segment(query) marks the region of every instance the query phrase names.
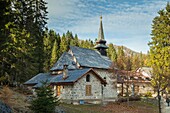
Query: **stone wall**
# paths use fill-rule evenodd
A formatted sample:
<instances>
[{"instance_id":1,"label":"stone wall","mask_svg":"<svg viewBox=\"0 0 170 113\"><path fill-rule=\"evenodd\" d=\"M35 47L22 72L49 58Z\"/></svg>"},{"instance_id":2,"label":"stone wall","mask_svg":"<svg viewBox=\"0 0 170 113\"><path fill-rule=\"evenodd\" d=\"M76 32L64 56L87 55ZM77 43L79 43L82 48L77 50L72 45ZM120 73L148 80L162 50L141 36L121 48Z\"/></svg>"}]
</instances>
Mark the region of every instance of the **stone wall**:
<instances>
[{"instance_id":1,"label":"stone wall","mask_svg":"<svg viewBox=\"0 0 170 113\"><path fill-rule=\"evenodd\" d=\"M90 82L86 82L86 76L84 76L74 84L73 93L72 91L73 95L73 100L93 99L101 99L102 97L102 86L100 80L96 78L96 76L91 73L89 73L90 77ZM93 93L89 96L86 96L86 85L91 85L91 93Z\"/></svg>"},{"instance_id":2,"label":"stone wall","mask_svg":"<svg viewBox=\"0 0 170 113\"><path fill-rule=\"evenodd\" d=\"M89 101L87 102L91 101L92 102L96 101L96 103L101 102L102 96L102 85L100 80L94 75L92 74L94 73L88 73L90 76L90 82L86 82L86 75L84 76L76 82L75 83L74 85L68 85L60 86L61 88L61 93L59 97L60 98L62 102L69 103L76 103L78 104L80 100L82 100L86 102ZM91 95L87 96L86 93L86 85L91 85ZM54 86L54 89L57 90L56 86Z\"/></svg>"},{"instance_id":3,"label":"stone wall","mask_svg":"<svg viewBox=\"0 0 170 113\"><path fill-rule=\"evenodd\" d=\"M118 94L117 91L117 81L116 74L115 73L108 70L96 69L94 70L104 79L105 78L107 83L105 87L104 88L104 97L105 99L109 98L116 99Z\"/></svg>"},{"instance_id":4,"label":"stone wall","mask_svg":"<svg viewBox=\"0 0 170 113\"><path fill-rule=\"evenodd\" d=\"M102 82L94 75L95 74L90 72L84 76L72 85L67 85L61 86L61 93L59 97L60 98L65 102L70 103L77 102L78 104L80 100L89 101L97 102L95 103L101 102L102 99L116 99L117 97L117 90L116 83L117 85L116 77L115 75L107 70L101 70L97 69L99 70L95 70L104 80L105 78L107 83L104 87L104 85L100 83ZM91 95L87 96L86 93L86 85L91 85ZM89 73L90 77L90 82L86 82L86 77ZM103 93L102 95L102 91L103 89ZM55 90L57 90L56 87Z\"/></svg>"}]
</instances>

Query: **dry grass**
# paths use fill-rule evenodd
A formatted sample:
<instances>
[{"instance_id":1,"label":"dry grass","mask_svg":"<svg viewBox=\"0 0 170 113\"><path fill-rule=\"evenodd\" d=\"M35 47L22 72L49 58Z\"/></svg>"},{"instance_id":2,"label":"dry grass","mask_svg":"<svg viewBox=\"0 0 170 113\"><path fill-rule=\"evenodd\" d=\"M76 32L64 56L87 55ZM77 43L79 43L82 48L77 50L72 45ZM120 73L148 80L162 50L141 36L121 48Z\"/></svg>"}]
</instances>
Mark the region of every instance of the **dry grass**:
<instances>
[{"instance_id":1,"label":"dry grass","mask_svg":"<svg viewBox=\"0 0 170 113\"><path fill-rule=\"evenodd\" d=\"M29 107L28 109L29 104L26 100L26 96L24 94L18 93L20 92L13 89L8 88L10 87L5 86L5 88L4 86L0 92L0 100L1 100L5 103L7 104L13 109L14 113L28 113L30 112Z\"/></svg>"},{"instance_id":2,"label":"dry grass","mask_svg":"<svg viewBox=\"0 0 170 113\"><path fill-rule=\"evenodd\" d=\"M66 111L68 113L79 113L77 112L86 113L158 113L156 106L147 104L148 103L144 103L140 101L132 101L134 102L130 102L129 107L128 104L126 102L122 103L110 103L105 106L99 105L75 105L65 104L61 105Z\"/></svg>"},{"instance_id":3,"label":"dry grass","mask_svg":"<svg viewBox=\"0 0 170 113\"><path fill-rule=\"evenodd\" d=\"M60 107L63 108L66 113L158 113L157 106L140 101L130 101L129 106L128 105L126 102L120 103L110 103L105 106L99 105L78 105L64 104L60 104ZM27 99L26 95L22 94L24 93L19 93L20 91L20 89L15 90L13 89L7 88L9 87L4 87L0 92L1 92L1 96L0 99L4 99L2 100L5 101L11 105L9 106L13 109L14 113L31 113L28 106L30 105L28 101L26 101Z\"/></svg>"},{"instance_id":4,"label":"dry grass","mask_svg":"<svg viewBox=\"0 0 170 113\"><path fill-rule=\"evenodd\" d=\"M0 92L0 99L5 103L10 106L11 105L11 101L10 100L12 97L13 93L11 89L10 90L8 86L3 86L2 90Z\"/></svg>"}]
</instances>

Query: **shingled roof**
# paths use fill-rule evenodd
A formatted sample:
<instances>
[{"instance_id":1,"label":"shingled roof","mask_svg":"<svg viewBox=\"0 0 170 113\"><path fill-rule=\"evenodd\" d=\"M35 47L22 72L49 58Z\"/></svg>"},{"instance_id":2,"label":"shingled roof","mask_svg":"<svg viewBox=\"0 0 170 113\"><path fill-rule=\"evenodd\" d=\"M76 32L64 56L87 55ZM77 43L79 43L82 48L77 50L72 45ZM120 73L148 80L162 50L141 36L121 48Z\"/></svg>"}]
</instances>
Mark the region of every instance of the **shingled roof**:
<instances>
[{"instance_id":1,"label":"shingled roof","mask_svg":"<svg viewBox=\"0 0 170 113\"><path fill-rule=\"evenodd\" d=\"M66 64L68 65L68 69L71 70L72 69L76 69L76 64L74 60L73 59L72 55L70 53L66 52L65 51L59 59L50 70L52 71L55 70L63 70L63 65Z\"/></svg>"},{"instance_id":2,"label":"shingled roof","mask_svg":"<svg viewBox=\"0 0 170 113\"><path fill-rule=\"evenodd\" d=\"M70 49L75 57L76 57L77 62L81 65L79 66L87 67L102 68L106 69L110 68L110 66L112 62L113 61L109 60L109 58L105 56L102 56L98 51L90 49L82 48L74 46L70 46Z\"/></svg>"},{"instance_id":3,"label":"shingled roof","mask_svg":"<svg viewBox=\"0 0 170 113\"><path fill-rule=\"evenodd\" d=\"M63 64L68 64L68 69L75 69L79 67L75 64L79 64L81 67L94 68L109 69L112 63L112 62L108 57L104 56L101 55L98 51L90 49L83 48L75 46L70 46L70 50L67 52L63 53L63 54L54 66L50 69L51 71L56 70L62 70L63 68Z\"/></svg>"},{"instance_id":4,"label":"shingled roof","mask_svg":"<svg viewBox=\"0 0 170 113\"><path fill-rule=\"evenodd\" d=\"M28 85L33 85L34 88L41 87L42 83L43 82L47 81L48 83L55 84L72 84L82 77L84 75L90 71L94 72L96 76L100 79L102 83L106 84L106 83L93 69L85 68L86 69L82 69L72 70L68 71L68 77L65 79L63 79L63 74L56 75L52 75L49 73L40 73L23 84Z\"/></svg>"}]
</instances>

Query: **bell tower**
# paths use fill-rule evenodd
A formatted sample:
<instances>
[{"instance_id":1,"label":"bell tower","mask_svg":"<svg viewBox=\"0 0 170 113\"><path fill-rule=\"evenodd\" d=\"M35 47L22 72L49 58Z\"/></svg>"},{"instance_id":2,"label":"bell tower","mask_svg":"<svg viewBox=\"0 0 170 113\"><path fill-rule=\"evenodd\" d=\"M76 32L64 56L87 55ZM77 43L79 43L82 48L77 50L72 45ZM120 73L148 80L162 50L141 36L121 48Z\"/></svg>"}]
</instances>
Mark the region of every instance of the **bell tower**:
<instances>
[{"instance_id":1,"label":"bell tower","mask_svg":"<svg viewBox=\"0 0 170 113\"><path fill-rule=\"evenodd\" d=\"M104 35L102 21L102 16L100 16L100 25L98 34L98 38L96 42L96 46L95 47L93 47L99 51L101 55L106 56L107 56L107 54L106 50L108 47L106 45L106 40L104 39Z\"/></svg>"}]
</instances>

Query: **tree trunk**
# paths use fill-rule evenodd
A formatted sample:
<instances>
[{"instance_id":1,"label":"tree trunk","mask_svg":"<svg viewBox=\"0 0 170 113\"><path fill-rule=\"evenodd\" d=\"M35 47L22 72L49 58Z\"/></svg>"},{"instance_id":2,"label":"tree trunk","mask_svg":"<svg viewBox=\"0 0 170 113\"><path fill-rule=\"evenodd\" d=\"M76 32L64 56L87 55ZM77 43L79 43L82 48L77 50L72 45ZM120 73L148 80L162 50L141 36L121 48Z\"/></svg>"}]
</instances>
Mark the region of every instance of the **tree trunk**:
<instances>
[{"instance_id":1,"label":"tree trunk","mask_svg":"<svg viewBox=\"0 0 170 113\"><path fill-rule=\"evenodd\" d=\"M158 94L158 105L159 113L161 113L161 98L159 88L157 92Z\"/></svg>"}]
</instances>

